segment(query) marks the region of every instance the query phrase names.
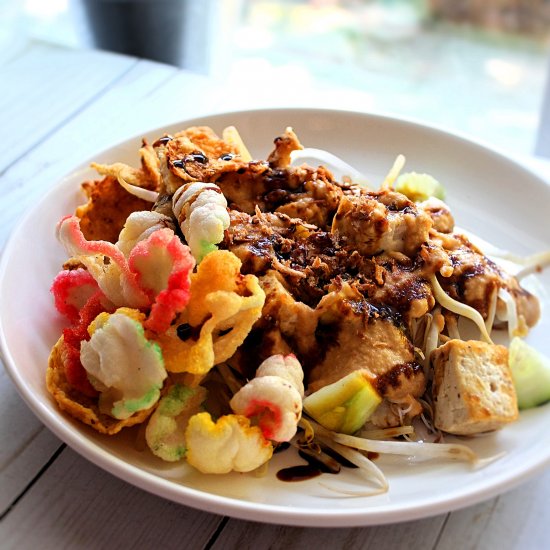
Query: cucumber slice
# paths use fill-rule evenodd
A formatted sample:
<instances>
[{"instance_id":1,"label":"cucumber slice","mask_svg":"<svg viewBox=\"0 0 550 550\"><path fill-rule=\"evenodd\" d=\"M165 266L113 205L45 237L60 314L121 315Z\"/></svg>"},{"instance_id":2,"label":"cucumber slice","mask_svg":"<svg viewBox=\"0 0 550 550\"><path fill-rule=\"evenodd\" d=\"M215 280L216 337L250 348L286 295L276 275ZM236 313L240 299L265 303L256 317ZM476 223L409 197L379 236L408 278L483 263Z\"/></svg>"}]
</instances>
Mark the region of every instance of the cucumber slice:
<instances>
[{"instance_id":1,"label":"cucumber slice","mask_svg":"<svg viewBox=\"0 0 550 550\"><path fill-rule=\"evenodd\" d=\"M349 434L353 433L363 426L381 402L381 398L372 385L368 376L360 371L355 371L336 382L326 386L306 397L303 402L304 410L315 420L328 429L342 433Z\"/></svg>"},{"instance_id":2,"label":"cucumber slice","mask_svg":"<svg viewBox=\"0 0 550 550\"><path fill-rule=\"evenodd\" d=\"M445 199L445 191L443 186L434 178L428 174L421 174L414 172L409 172L401 175L398 179L395 186L395 190L405 195L411 200L415 202L421 202L426 200L430 197L435 197L441 200Z\"/></svg>"},{"instance_id":3,"label":"cucumber slice","mask_svg":"<svg viewBox=\"0 0 550 550\"><path fill-rule=\"evenodd\" d=\"M516 337L512 339L509 349L509 363L517 395L519 409L526 409L538 406L550 401L550 359L540 353L519 337Z\"/></svg>"}]
</instances>

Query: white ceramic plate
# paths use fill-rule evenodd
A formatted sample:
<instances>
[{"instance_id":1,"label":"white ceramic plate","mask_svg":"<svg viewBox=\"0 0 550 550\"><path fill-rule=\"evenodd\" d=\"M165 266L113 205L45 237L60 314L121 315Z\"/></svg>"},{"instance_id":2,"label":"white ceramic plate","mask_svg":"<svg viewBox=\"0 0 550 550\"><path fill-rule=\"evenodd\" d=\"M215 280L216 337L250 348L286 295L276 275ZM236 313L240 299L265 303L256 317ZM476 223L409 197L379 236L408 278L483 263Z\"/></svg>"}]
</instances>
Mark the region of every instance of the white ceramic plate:
<instances>
[{"instance_id":1,"label":"white ceramic plate","mask_svg":"<svg viewBox=\"0 0 550 550\"><path fill-rule=\"evenodd\" d=\"M105 438L59 412L46 391L44 377L48 355L63 326L55 311L49 291L52 280L66 257L53 232L57 221L83 200L78 183L95 175L86 168L88 162L53 188L20 224L5 249L0 267L0 337L5 364L20 393L37 416L57 435L80 454L107 471L139 487L171 500L208 511L256 521L313 526L358 526L409 520L438 514L487 499L514 486L550 463L550 407L546 406L522 413L518 422L496 434L468 443L484 457L505 451L505 457L479 471L465 465L446 462L412 463L381 458L377 462L389 478L390 492L376 497L345 497L327 489L320 482L343 488L360 488L362 482L353 471L291 484L276 480L276 472L282 467L299 463L299 459L287 451L274 457L264 478L247 475L205 476L184 465L165 464L135 447L131 430L119 437ZM184 122L149 133L149 139L193 124L208 124L218 131L230 124L236 125L253 154L264 158L271 149L273 140L287 126L292 125L305 146L327 149L362 170L374 185L381 181L399 152L408 158L406 169L431 173L444 183L457 223L500 247L525 255L550 247L550 225L547 220L550 203L550 187L533 174L498 153L454 135L406 121L349 112L287 109L229 113ZM528 340L549 355L550 311L550 272L529 281L542 301L543 318ZM136 165L141 135L96 156L93 160L105 162L123 161Z\"/></svg>"}]
</instances>

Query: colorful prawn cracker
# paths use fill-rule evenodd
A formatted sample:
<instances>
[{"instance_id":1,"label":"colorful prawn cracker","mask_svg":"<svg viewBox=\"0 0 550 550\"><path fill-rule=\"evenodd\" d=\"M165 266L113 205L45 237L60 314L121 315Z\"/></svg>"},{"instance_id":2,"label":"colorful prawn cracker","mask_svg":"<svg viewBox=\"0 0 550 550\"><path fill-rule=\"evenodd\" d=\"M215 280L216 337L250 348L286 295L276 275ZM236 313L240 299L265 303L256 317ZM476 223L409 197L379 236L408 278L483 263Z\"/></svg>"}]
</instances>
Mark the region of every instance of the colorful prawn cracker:
<instances>
[{"instance_id":1,"label":"colorful prawn cracker","mask_svg":"<svg viewBox=\"0 0 550 550\"><path fill-rule=\"evenodd\" d=\"M185 437L187 448L186 456L188 463L203 473L222 474L232 471L247 472L257 469L271 458L273 451L272 443L264 438L259 427L251 426L249 419L240 415L225 415L214 422L209 413L205 412L192 416L185 432Z\"/></svg>"},{"instance_id":2,"label":"colorful prawn cracker","mask_svg":"<svg viewBox=\"0 0 550 550\"><path fill-rule=\"evenodd\" d=\"M259 426L265 438L279 442L289 441L295 436L302 411L302 399L304 394L303 379L303 371L300 364L294 355L290 354L286 356L280 355L271 356L262 363L258 369L255 378L250 381L237 392L230 401L230 405L233 412L243 415Z\"/></svg>"},{"instance_id":3,"label":"colorful prawn cracker","mask_svg":"<svg viewBox=\"0 0 550 550\"><path fill-rule=\"evenodd\" d=\"M158 335L158 340L163 350L167 370L171 372L186 372L198 375L204 375L215 365L224 361L233 355L250 331L255 321L260 317L265 298L265 294L259 285L257 278L252 275L243 276L240 272L241 261L229 251L215 251L206 256L198 267L197 272L191 275L190 299L187 308L177 319L178 326L172 326L166 333Z\"/></svg>"},{"instance_id":4,"label":"colorful prawn cracker","mask_svg":"<svg viewBox=\"0 0 550 550\"><path fill-rule=\"evenodd\" d=\"M178 237L170 229L162 229L154 232L145 240L140 242L133 248L129 258L130 269L137 274L138 283L145 291L152 302L151 312L145 324L148 329L161 333L168 329L172 321L179 312L183 311L189 300L190 275L195 265L194 259L189 252L189 248L182 244Z\"/></svg>"},{"instance_id":5,"label":"colorful prawn cracker","mask_svg":"<svg viewBox=\"0 0 550 550\"><path fill-rule=\"evenodd\" d=\"M75 257L84 264L87 269L94 278L106 296L117 306L144 307L150 303L146 293L138 286L136 274L131 272L124 254L112 243L105 241L90 241L86 240L81 230L78 218L74 216L68 216L60 221L57 227L57 238L64 246L69 255Z\"/></svg>"},{"instance_id":6,"label":"colorful prawn cracker","mask_svg":"<svg viewBox=\"0 0 550 550\"><path fill-rule=\"evenodd\" d=\"M192 388L179 384L174 384L165 393L148 422L145 433L147 445L153 454L166 461L173 462L182 459L186 452L185 430L191 417L199 411L202 404L206 398L206 390L201 387Z\"/></svg>"},{"instance_id":7,"label":"colorful prawn cracker","mask_svg":"<svg viewBox=\"0 0 550 550\"><path fill-rule=\"evenodd\" d=\"M79 311L78 316L78 321L71 326L63 330L63 362L65 370L65 376L68 382L76 390L89 397L96 397L98 393L92 386L82 365L80 358L80 347L82 341L89 339L89 334L87 328L94 318L107 309L102 301L104 297L100 291L90 297L86 303Z\"/></svg>"},{"instance_id":8,"label":"colorful prawn cracker","mask_svg":"<svg viewBox=\"0 0 550 550\"><path fill-rule=\"evenodd\" d=\"M100 411L96 398L90 397L77 390L67 378L65 365L66 361L66 348L64 342L64 337L61 337L53 348L50 354L46 376L46 384L48 390L60 408L76 419L90 426L99 432L108 435L114 435L124 428L142 423L147 420L153 409L142 410L123 420L117 419Z\"/></svg>"},{"instance_id":9,"label":"colorful prawn cracker","mask_svg":"<svg viewBox=\"0 0 550 550\"><path fill-rule=\"evenodd\" d=\"M157 229L151 232L141 231L144 239L136 243L129 252L125 247L128 259L118 246L106 241L87 241L80 230L78 218L73 216L64 218L58 225L58 237L70 255L75 257L83 263L105 295L116 307L151 308L151 314L146 327L159 332L166 330L177 313L185 308L189 295L189 275L194 265L194 261L188 249L174 234L172 230L167 228ZM118 239L120 244L127 241Z\"/></svg>"},{"instance_id":10,"label":"colorful prawn cracker","mask_svg":"<svg viewBox=\"0 0 550 550\"><path fill-rule=\"evenodd\" d=\"M223 240L225 230L230 226L230 220L227 208L227 201L218 186L211 183L192 182L185 184L176 191L172 200L174 213L177 218L183 233L191 249L193 255L199 263L208 253L217 249L217 244Z\"/></svg>"},{"instance_id":11,"label":"colorful prawn cracker","mask_svg":"<svg viewBox=\"0 0 550 550\"><path fill-rule=\"evenodd\" d=\"M131 214L127 219L116 243L116 247L121 250L124 256L128 258L133 248L141 241L145 240L154 232L159 229L169 228L173 230L175 226L172 220L167 216L157 212L151 211L138 211Z\"/></svg>"},{"instance_id":12,"label":"colorful prawn cracker","mask_svg":"<svg viewBox=\"0 0 550 550\"><path fill-rule=\"evenodd\" d=\"M69 270L63 270L54 279L51 290L54 296L55 306L59 313L67 317L71 324L77 324L79 320L79 313L92 296L97 293L101 292L97 283L90 273L87 270L80 268Z\"/></svg>"},{"instance_id":13,"label":"colorful prawn cracker","mask_svg":"<svg viewBox=\"0 0 550 550\"><path fill-rule=\"evenodd\" d=\"M146 316L138 311L127 308L120 308L114 314L104 313L99 314L88 328L91 339L81 343L80 357L91 383L99 393L99 410L117 419L125 419L137 412L151 408L160 399L160 391L167 375L159 345L146 338L143 324Z\"/></svg>"}]
</instances>

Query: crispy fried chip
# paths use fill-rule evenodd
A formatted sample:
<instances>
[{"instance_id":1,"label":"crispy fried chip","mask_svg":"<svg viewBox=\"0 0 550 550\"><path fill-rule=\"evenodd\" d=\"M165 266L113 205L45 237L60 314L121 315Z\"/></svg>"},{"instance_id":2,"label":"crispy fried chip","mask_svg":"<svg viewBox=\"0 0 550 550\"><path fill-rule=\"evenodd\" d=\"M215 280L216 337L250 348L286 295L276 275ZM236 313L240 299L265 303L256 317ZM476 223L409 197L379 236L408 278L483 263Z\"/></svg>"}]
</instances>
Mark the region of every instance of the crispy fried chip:
<instances>
[{"instance_id":1,"label":"crispy fried chip","mask_svg":"<svg viewBox=\"0 0 550 550\"><path fill-rule=\"evenodd\" d=\"M260 317L265 297L256 277L252 275L243 276L240 272L241 261L229 251L214 251L206 256L191 279L191 297L187 307L178 320L180 326L189 326L191 336L187 338L180 330L180 338L176 325L157 338L163 350L166 369L170 372L187 372L198 375L204 375L215 365L228 359L247 336L256 320ZM191 335L193 331L199 332L198 339L194 339Z\"/></svg>"},{"instance_id":2,"label":"crispy fried chip","mask_svg":"<svg viewBox=\"0 0 550 550\"><path fill-rule=\"evenodd\" d=\"M145 141L140 152L142 159L142 172L148 174L150 178L157 183L157 190L160 195L173 195L184 183L197 181L208 182L215 182L224 172L233 172L245 166L251 159L249 154L235 129L231 132L224 131L222 139L210 127L191 127L174 135L166 135L156 141L150 147Z\"/></svg>"},{"instance_id":3,"label":"crispy fried chip","mask_svg":"<svg viewBox=\"0 0 550 550\"><path fill-rule=\"evenodd\" d=\"M230 153L235 154L240 154L239 148L235 141L226 139L225 133L222 139L209 127L201 126L196 126L177 133L173 136L177 138L185 137L193 144L193 148L201 150L208 158L217 158L224 154Z\"/></svg>"},{"instance_id":4,"label":"crispy fried chip","mask_svg":"<svg viewBox=\"0 0 550 550\"><path fill-rule=\"evenodd\" d=\"M148 422L145 434L147 445L154 454L166 461L172 462L182 459L186 452L185 431L188 424L190 417L199 412L206 398L207 390L201 386L193 388L176 383L167 388L164 395L161 399L158 406Z\"/></svg>"},{"instance_id":5,"label":"crispy fried chip","mask_svg":"<svg viewBox=\"0 0 550 550\"><path fill-rule=\"evenodd\" d=\"M173 212L176 217L182 232L198 264L210 252L217 249L217 245L223 240L225 232L229 227L230 219L227 207L227 202L219 187L214 184L209 184L197 182L190 182L181 186L172 197Z\"/></svg>"},{"instance_id":6,"label":"crispy fried chip","mask_svg":"<svg viewBox=\"0 0 550 550\"><path fill-rule=\"evenodd\" d=\"M263 435L259 427L251 425L249 419L241 415L230 414L213 421L208 412L202 412L191 417L185 432L187 451L186 456L188 463L203 473L218 474L227 473L231 471L248 472L259 467L270 459L273 453L273 446Z\"/></svg>"},{"instance_id":7,"label":"crispy fried chip","mask_svg":"<svg viewBox=\"0 0 550 550\"><path fill-rule=\"evenodd\" d=\"M80 359L90 381L99 394L99 410L117 419L126 419L138 411L150 409L159 400L164 382L167 376L160 348L157 343L147 338L143 325L146 316L138 310L122 307L111 314L105 312L98 315L87 328L91 339L81 341L80 352Z\"/></svg>"},{"instance_id":8,"label":"crispy fried chip","mask_svg":"<svg viewBox=\"0 0 550 550\"><path fill-rule=\"evenodd\" d=\"M66 379L64 365L64 359L65 349L63 337L61 337L52 349L49 359L46 380L47 388L57 403L60 409L66 411L69 415L90 426L102 434L114 435L124 428L144 422L153 411L154 407L140 411L123 420L118 420L99 411L97 400L89 397L73 389Z\"/></svg>"},{"instance_id":9,"label":"crispy fried chip","mask_svg":"<svg viewBox=\"0 0 550 550\"><path fill-rule=\"evenodd\" d=\"M226 143L230 144L234 147L241 158L245 162L249 162L253 160L251 155L247 148L238 131L235 126L227 126L223 131L222 136Z\"/></svg>"},{"instance_id":10,"label":"crispy fried chip","mask_svg":"<svg viewBox=\"0 0 550 550\"><path fill-rule=\"evenodd\" d=\"M112 164L106 164L92 163L91 167L98 171L99 174L105 176L111 176L115 178L121 177L123 179L129 184L147 189L152 186L145 172L140 169L137 169L124 163L117 162Z\"/></svg>"},{"instance_id":11,"label":"crispy fried chip","mask_svg":"<svg viewBox=\"0 0 550 550\"><path fill-rule=\"evenodd\" d=\"M234 172L248 165L239 156L234 146L221 141L219 146L220 154L215 156L209 156L185 135L173 139L167 143L163 151L158 153L160 160L166 164L166 170L171 174L166 189L172 195L183 183L196 181L205 182L216 182L223 173Z\"/></svg>"},{"instance_id":12,"label":"crispy fried chip","mask_svg":"<svg viewBox=\"0 0 550 550\"><path fill-rule=\"evenodd\" d=\"M76 216L67 216L58 223L57 236L69 254L80 259L110 302L119 307L125 306L139 308L152 307L151 314L146 324L149 329L161 332L167 329L172 321L188 302L189 274L195 263L187 246L182 244L180 240L171 229L161 226L156 230L158 219L154 216L142 224L143 218L137 224L138 239L144 237L136 242L134 232L135 215L128 219L132 222L124 226L127 230L115 245L106 241L89 241L84 238ZM127 245L135 243L129 252ZM149 225L148 229L138 232ZM129 254L127 258L122 250Z\"/></svg>"},{"instance_id":13,"label":"crispy fried chip","mask_svg":"<svg viewBox=\"0 0 550 550\"><path fill-rule=\"evenodd\" d=\"M148 179L153 185L151 188L157 190L161 188L162 178L160 168L160 161L155 151L153 146L149 144L144 140L140 152L142 168Z\"/></svg>"},{"instance_id":14,"label":"crispy fried chip","mask_svg":"<svg viewBox=\"0 0 550 550\"><path fill-rule=\"evenodd\" d=\"M287 127L284 133L275 139L275 148L268 158L268 162L273 168L284 169L288 167L292 163L291 156L292 152L303 148L298 138L291 127Z\"/></svg>"},{"instance_id":15,"label":"crispy fried chip","mask_svg":"<svg viewBox=\"0 0 550 550\"><path fill-rule=\"evenodd\" d=\"M136 197L122 188L115 177L108 176L103 179L92 182L85 182L82 186L88 198L87 203L78 207L75 213L81 220L80 226L86 239L91 240L105 240L111 242L116 242L127 218L133 212L143 210L149 210L151 206L150 202Z\"/></svg>"},{"instance_id":16,"label":"crispy fried chip","mask_svg":"<svg viewBox=\"0 0 550 550\"><path fill-rule=\"evenodd\" d=\"M160 169L154 175L153 182L147 172L143 169L136 169L124 163L117 162L109 165L93 163L90 165L97 170L101 175L115 177L120 185L128 192L137 197L154 204L158 198L158 193L154 181L160 180ZM148 169L155 169L152 165L153 159L148 158ZM143 153L148 151L143 148L139 150ZM160 165L157 157L157 164Z\"/></svg>"}]
</instances>

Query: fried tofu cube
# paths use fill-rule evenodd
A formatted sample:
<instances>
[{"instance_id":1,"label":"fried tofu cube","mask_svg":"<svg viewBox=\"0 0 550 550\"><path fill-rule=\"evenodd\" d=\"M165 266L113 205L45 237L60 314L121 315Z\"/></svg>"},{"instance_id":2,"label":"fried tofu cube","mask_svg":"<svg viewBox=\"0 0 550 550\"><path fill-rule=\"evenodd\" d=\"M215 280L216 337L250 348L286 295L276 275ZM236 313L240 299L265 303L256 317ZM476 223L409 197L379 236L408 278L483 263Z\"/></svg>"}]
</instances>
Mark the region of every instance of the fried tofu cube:
<instances>
[{"instance_id":1,"label":"fried tofu cube","mask_svg":"<svg viewBox=\"0 0 550 550\"><path fill-rule=\"evenodd\" d=\"M383 252L400 252L410 256L415 256L422 244L429 240L429 232L434 224L428 212L419 208L402 194L391 191L379 191L356 197L346 196L341 199L332 223L331 231L338 234L361 253L367 255L373 255Z\"/></svg>"},{"instance_id":2,"label":"fried tofu cube","mask_svg":"<svg viewBox=\"0 0 550 550\"><path fill-rule=\"evenodd\" d=\"M451 340L432 352L431 359L434 369L433 391L434 403L434 422L436 427L445 432L460 435L466 435L496 430L518 418L518 410L516 394L508 362L508 351L506 347L477 341Z\"/></svg>"}]
</instances>

